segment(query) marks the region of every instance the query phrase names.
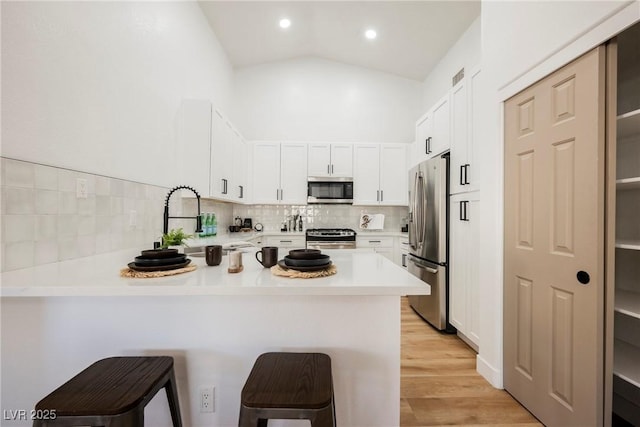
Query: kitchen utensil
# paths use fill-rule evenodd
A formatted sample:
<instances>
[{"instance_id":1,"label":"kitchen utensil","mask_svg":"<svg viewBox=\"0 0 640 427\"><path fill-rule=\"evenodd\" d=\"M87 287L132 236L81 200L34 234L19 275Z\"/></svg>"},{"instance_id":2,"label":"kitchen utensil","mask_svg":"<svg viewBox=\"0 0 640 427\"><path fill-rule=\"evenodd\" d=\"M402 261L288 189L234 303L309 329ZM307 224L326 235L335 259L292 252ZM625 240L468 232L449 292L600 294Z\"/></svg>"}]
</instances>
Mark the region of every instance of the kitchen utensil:
<instances>
[{"instance_id":1,"label":"kitchen utensil","mask_svg":"<svg viewBox=\"0 0 640 427\"><path fill-rule=\"evenodd\" d=\"M261 250L255 253L256 260L262 264L264 268L269 268L277 264L278 258L278 247L262 247Z\"/></svg>"},{"instance_id":2,"label":"kitchen utensil","mask_svg":"<svg viewBox=\"0 0 640 427\"><path fill-rule=\"evenodd\" d=\"M285 264L289 267L307 267L320 266L324 266L328 265L331 261L329 255L321 255L317 258L313 259L293 259L287 256L284 257Z\"/></svg>"},{"instance_id":3,"label":"kitchen utensil","mask_svg":"<svg viewBox=\"0 0 640 427\"><path fill-rule=\"evenodd\" d=\"M205 247L205 258L207 265L212 266L216 266L220 264L222 259L222 245L210 245Z\"/></svg>"},{"instance_id":4,"label":"kitchen utensil","mask_svg":"<svg viewBox=\"0 0 640 427\"><path fill-rule=\"evenodd\" d=\"M242 256L242 252L236 250L229 252L228 257L229 258L228 271L230 273L237 273L243 271Z\"/></svg>"},{"instance_id":5,"label":"kitchen utensil","mask_svg":"<svg viewBox=\"0 0 640 427\"><path fill-rule=\"evenodd\" d=\"M289 259L314 259L321 255L321 250L317 249L295 249L289 251Z\"/></svg>"},{"instance_id":6,"label":"kitchen utensil","mask_svg":"<svg viewBox=\"0 0 640 427\"><path fill-rule=\"evenodd\" d=\"M285 263L284 259L278 261L278 266L286 270L288 269L293 270L305 272L317 271L325 269L330 267L332 263L329 260L329 263L325 264L326 265L307 267L300 267L290 266Z\"/></svg>"},{"instance_id":7,"label":"kitchen utensil","mask_svg":"<svg viewBox=\"0 0 640 427\"><path fill-rule=\"evenodd\" d=\"M178 269L186 266L192 261L187 258L184 262L176 264L160 266L140 266L133 262L129 263L128 266L131 270L138 271L164 271Z\"/></svg>"}]
</instances>

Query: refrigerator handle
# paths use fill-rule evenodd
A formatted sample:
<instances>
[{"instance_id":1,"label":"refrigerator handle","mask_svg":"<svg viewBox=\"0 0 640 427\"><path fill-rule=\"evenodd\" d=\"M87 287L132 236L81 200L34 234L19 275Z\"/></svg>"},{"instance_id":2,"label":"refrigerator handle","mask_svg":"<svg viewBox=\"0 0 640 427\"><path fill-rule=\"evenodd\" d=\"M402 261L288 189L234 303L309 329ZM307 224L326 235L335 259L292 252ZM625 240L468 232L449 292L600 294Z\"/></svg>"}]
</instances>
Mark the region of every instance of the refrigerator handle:
<instances>
[{"instance_id":1,"label":"refrigerator handle","mask_svg":"<svg viewBox=\"0 0 640 427\"><path fill-rule=\"evenodd\" d=\"M432 274L437 274L439 270L423 265L413 258L411 257L409 257L409 261L413 263L415 266L428 272Z\"/></svg>"}]
</instances>

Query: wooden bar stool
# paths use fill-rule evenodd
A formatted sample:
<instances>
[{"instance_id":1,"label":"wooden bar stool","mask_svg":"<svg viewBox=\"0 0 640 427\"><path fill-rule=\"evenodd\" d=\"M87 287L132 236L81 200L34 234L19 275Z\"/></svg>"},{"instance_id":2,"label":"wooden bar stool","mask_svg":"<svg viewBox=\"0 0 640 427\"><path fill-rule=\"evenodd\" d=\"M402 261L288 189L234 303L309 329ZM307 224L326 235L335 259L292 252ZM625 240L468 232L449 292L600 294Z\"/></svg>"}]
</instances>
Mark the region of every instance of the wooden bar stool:
<instances>
[{"instance_id":1,"label":"wooden bar stool","mask_svg":"<svg viewBox=\"0 0 640 427\"><path fill-rule=\"evenodd\" d=\"M103 426L108 427L144 427L144 408L161 388L165 388L174 427L182 427L172 356L159 356L157 357L113 357L100 360L91 365L37 403L35 407L35 413L46 415L54 419L39 419L34 421L33 427Z\"/></svg>"},{"instance_id":2,"label":"wooden bar stool","mask_svg":"<svg viewBox=\"0 0 640 427\"><path fill-rule=\"evenodd\" d=\"M335 409L330 356L320 353L301 353L273 352L263 354L258 357L241 392L241 404L239 422L239 427L266 427L269 419L309 419L313 427L336 427Z\"/></svg>"}]
</instances>

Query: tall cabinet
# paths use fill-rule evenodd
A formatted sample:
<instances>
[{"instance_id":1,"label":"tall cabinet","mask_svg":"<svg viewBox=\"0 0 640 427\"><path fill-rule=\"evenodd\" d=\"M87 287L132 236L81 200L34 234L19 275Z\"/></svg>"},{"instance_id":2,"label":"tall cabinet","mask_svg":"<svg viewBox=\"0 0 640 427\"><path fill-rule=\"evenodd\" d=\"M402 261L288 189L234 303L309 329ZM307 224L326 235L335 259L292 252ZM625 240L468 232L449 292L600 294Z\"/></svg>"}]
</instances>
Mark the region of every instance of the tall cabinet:
<instances>
[{"instance_id":1,"label":"tall cabinet","mask_svg":"<svg viewBox=\"0 0 640 427\"><path fill-rule=\"evenodd\" d=\"M617 39L618 49L617 75L616 166L615 194L616 202L615 229L615 284L613 334L613 410L615 414L633 425L640 425L640 23L619 35Z\"/></svg>"}]
</instances>

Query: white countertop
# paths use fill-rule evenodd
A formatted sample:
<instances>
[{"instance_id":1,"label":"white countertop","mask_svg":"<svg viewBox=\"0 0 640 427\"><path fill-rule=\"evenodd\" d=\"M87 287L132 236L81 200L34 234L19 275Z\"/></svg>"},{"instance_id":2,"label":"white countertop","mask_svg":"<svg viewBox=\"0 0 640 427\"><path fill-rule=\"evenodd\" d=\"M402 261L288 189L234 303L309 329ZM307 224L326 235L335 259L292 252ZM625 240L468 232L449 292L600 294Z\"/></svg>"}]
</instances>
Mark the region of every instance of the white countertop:
<instances>
[{"instance_id":1,"label":"white countertop","mask_svg":"<svg viewBox=\"0 0 640 427\"><path fill-rule=\"evenodd\" d=\"M423 295L431 293L429 286L381 255L369 251L351 250L339 250L327 251L337 268L337 274L329 277L309 279L293 279L272 275L269 269L263 267L254 259L255 249L248 248L243 255L244 272L232 274L227 272L228 260L224 255L220 266L208 267L203 258L191 257L192 262L199 267L193 272L160 278L121 278L118 272L139 254L139 250L128 250L1 273L0 295L4 297L83 296L225 295ZM280 259L286 254L280 253Z\"/></svg>"}]
</instances>

